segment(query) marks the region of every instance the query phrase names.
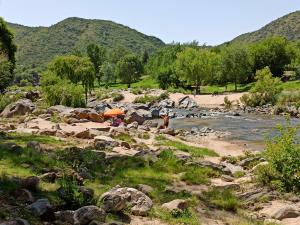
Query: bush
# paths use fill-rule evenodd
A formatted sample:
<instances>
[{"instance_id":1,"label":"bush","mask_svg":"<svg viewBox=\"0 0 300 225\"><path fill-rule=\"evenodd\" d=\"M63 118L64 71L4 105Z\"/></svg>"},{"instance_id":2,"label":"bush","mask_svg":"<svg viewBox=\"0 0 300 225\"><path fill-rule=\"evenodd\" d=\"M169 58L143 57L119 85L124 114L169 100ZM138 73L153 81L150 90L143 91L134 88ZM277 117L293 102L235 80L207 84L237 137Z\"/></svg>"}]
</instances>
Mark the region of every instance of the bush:
<instances>
[{"instance_id":1,"label":"bush","mask_svg":"<svg viewBox=\"0 0 300 225\"><path fill-rule=\"evenodd\" d=\"M233 105L233 102L229 100L227 96L224 98L224 104L226 109L231 109Z\"/></svg>"},{"instance_id":2,"label":"bush","mask_svg":"<svg viewBox=\"0 0 300 225\"><path fill-rule=\"evenodd\" d=\"M158 96L147 95L141 96L135 98L134 103L140 103L144 104L149 103L153 104L153 103L161 101L165 99L168 99L169 98L169 94L168 92L164 92Z\"/></svg>"},{"instance_id":3,"label":"bush","mask_svg":"<svg viewBox=\"0 0 300 225\"><path fill-rule=\"evenodd\" d=\"M112 97L114 102L118 102L124 99L124 95L120 93L112 93Z\"/></svg>"},{"instance_id":4,"label":"bush","mask_svg":"<svg viewBox=\"0 0 300 225\"><path fill-rule=\"evenodd\" d=\"M139 88L135 88L131 90L131 93L135 95L139 95L143 94L143 90Z\"/></svg>"},{"instance_id":5,"label":"bush","mask_svg":"<svg viewBox=\"0 0 300 225\"><path fill-rule=\"evenodd\" d=\"M258 180L263 184L268 185L274 187L274 185L282 190L289 191L295 191L300 192L300 146L296 142L296 138L298 127L293 127L288 120L287 125L283 126L278 126L278 130L280 134L272 139L267 141L267 146L264 155L270 165L258 168L257 175L258 173Z\"/></svg>"},{"instance_id":6,"label":"bush","mask_svg":"<svg viewBox=\"0 0 300 225\"><path fill-rule=\"evenodd\" d=\"M49 105L53 106L54 105L62 105L70 107L85 107L84 92L84 91L83 87L75 85L64 79L62 79L55 75L51 73L47 73L42 76L41 83L42 89L45 95L45 97Z\"/></svg>"},{"instance_id":7,"label":"bush","mask_svg":"<svg viewBox=\"0 0 300 225\"><path fill-rule=\"evenodd\" d=\"M265 68L257 71L256 74L256 78L257 80L254 86L250 89L250 94L246 94L242 96L240 100L244 105L253 107L260 106L268 104L275 104L277 100L278 96L281 91L281 90L279 86L280 82L279 78L274 78L269 68L267 67Z\"/></svg>"}]
</instances>

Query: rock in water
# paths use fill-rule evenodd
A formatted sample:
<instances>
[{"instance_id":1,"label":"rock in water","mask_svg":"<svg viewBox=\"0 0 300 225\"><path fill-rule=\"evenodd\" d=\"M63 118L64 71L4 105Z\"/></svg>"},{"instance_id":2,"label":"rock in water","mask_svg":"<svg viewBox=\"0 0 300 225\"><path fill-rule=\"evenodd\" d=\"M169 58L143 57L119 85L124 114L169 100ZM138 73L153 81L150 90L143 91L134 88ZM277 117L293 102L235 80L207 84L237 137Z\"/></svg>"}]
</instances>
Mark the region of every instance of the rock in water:
<instances>
[{"instance_id":1,"label":"rock in water","mask_svg":"<svg viewBox=\"0 0 300 225\"><path fill-rule=\"evenodd\" d=\"M84 206L84 207L77 209L74 213L73 220L74 218L74 224L77 225L87 225L94 220L100 222L105 222L106 214L104 210L95 206Z\"/></svg>"},{"instance_id":2,"label":"rock in water","mask_svg":"<svg viewBox=\"0 0 300 225\"><path fill-rule=\"evenodd\" d=\"M126 208L127 204L131 206L131 211L133 215L142 216L146 216L148 212L151 208L153 204L151 199L146 195L140 191L137 190L137 189L125 187L124 188L120 188L116 188L111 190L105 193L101 196L101 200L104 206L105 211L110 212L116 212L121 211Z\"/></svg>"},{"instance_id":3,"label":"rock in water","mask_svg":"<svg viewBox=\"0 0 300 225\"><path fill-rule=\"evenodd\" d=\"M31 113L36 107L32 102L31 100L27 99L21 99L16 102L9 104L3 111L0 115L1 116L7 118L11 118L11 117L24 115L27 113Z\"/></svg>"}]
</instances>

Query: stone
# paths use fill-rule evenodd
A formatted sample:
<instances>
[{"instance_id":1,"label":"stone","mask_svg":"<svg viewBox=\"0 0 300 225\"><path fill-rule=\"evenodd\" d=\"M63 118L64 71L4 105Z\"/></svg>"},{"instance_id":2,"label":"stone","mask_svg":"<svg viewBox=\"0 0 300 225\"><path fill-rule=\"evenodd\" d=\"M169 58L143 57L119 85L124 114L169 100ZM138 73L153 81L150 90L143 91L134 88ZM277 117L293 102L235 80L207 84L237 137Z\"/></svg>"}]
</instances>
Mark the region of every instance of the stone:
<instances>
[{"instance_id":1,"label":"stone","mask_svg":"<svg viewBox=\"0 0 300 225\"><path fill-rule=\"evenodd\" d=\"M222 175L221 178L223 180L227 182L233 182L234 180L234 178L230 176L226 175Z\"/></svg>"},{"instance_id":2,"label":"stone","mask_svg":"<svg viewBox=\"0 0 300 225\"><path fill-rule=\"evenodd\" d=\"M84 179L93 179L93 177L89 171L86 167L80 167L78 170L78 172L79 176L80 176Z\"/></svg>"},{"instance_id":3,"label":"stone","mask_svg":"<svg viewBox=\"0 0 300 225\"><path fill-rule=\"evenodd\" d=\"M38 216L43 220L48 221L54 220L55 218L54 212L52 207L48 199L38 199L37 201L26 207L26 209L32 213L33 215Z\"/></svg>"},{"instance_id":4,"label":"stone","mask_svg":"<svg viewBox=\"0 0 300 225\"><path fill-rule=\"evenodd\" d=\"M153 190L153 188L151 186L143 184L138 184L137 186L137 190L141 191L142 192L147 195L149 195Z\"/></svg>"},{"instance_id":5,"label":"stone","mask_svg":"<svg viewBox=\"0 0 300 225\"><path fill-rule=\"evenodd\" d=\"M177 199L170 202L166 203L165 202L162 206L162 208L163 208L170 212L174 211L178 211L181 212L187 209L188 205L187 201L185 200L179 199Z\"/></svg>"},{"instance_id":6,"label":"stone","mask_svg":"<svg viewBox=\"0 0 300 225\"><path fill-rule=\"evenodd\" d=\"M186 161L190 159L191 158L191 154L190 153L178 150L174 152L174 156L179 160L182 161Z\"/></svg>"},{"instance_id":7,"label":"stone","mask_svg":"<svg viewBox=\"0 0 300 225\"><path fill-rule=\"evenodd\" d=\"M158 122L156 122L152 120L147 120L142 124L145 126L147 126L151 128L154 128L158 127Z\"/></svg>"},{"instance_id":8,"label":"stone","mask_svg":"<svg viewBox=\"0 0 300 225\"><path fill-rule=\"evenodd\" d=\"M56 177L57 179L57 174L54 172L47 172L49 173L45 173L39 176L38 178L43 181L51 183L55 183Z\"/></svg>"},{"instance_id":9,"label":"stone","mask_svg":"<svg viewBox=\"0 0 300 225\"><path fill-rule=\"evenodd\" d=\"M291 218L295 218L300 216L300 210L297 208L291 205L288 205L283 207L278 209L278 210L273 213L272 217L275 219L282 220L282 219Z\"/></svg>"},{"instance_id":10,"label":"stone","mask_svg":"<svg viewBox=\"0 0 300 225\"><path fill-rule=\"evenodd\" d=\"M94 138L94 146L96 150L100 150L111 149L115 147L119 146L119 143L110 137L106 136L97 136L95 137Z\"/></svg>"},{"instance_id":11,"label":"stone","mask_svg":"<svg viewBox=\"0 0 300 225\"><path fill-rule=\"evenodd\" d=\"M209 161L205 160L201 160L199 161L193 162L192 164L202 167L208 167L212 169L222 171L223 167L219 164Z\"/></svg>"},{"instance_id":12,"label":"stone","mask_svg":"<svg viewBox=\"0 0 300 225\"><path fill-rule=\"evenodd\" d=\"M52 129L46 129L48 128L40 130L36 133L40 135L52 136L55 136L57 131L58 130Z\"/></svg>"},{"instance_id":13,"label":"stone","mask_svg":"<svg viewBox=\"0 0 300 225\"><path fill-rule=\"evenodd\" d=\"M152 114L151 116L148 111L142 110L137 110L135 111L131 111L127 113L125 119L129 124L133 122L137 122L140 126L141 125L147 120L152 118Z\"/></svg>"},{"instance_id":14,"label":"stone","mask_svg":"<svg viewBox=\"0 0 300 225\"><path fill-rule=\"evenodd\" d=\"M27 203L32 203L34 202L34 198L32 194L29 190L25 189L18 189L13 192L13 195L18 202Z\"/></svg>"},{"instance_id":15,"label":"stone","mask_svg":"<svg viewBox=\"0 0 300 225\"><path fill-rule=\"evenodd\" d=\"M104 208L105 211L110 212L117 212L121 211L126 208L127 205L130 205L132 214L138 216L146 216L148 212L151 208L153 204L151 199L146 195L142 192L136 189L126 187L122 188L117 187L103 194L100 199L103 204Z\"/></svg>"},{"instance_id":16,"label":"stone","mask_svg":"<svg viewBox=\"0 0 300 225\"><path fill-rule=\"evenodd\" d=\"M64 210L66 211L59 211L55 212L55 216L56 220L57 220L64 223L74 224L74 211L68 210Z\"/></svg>"},{"instance_id":17,"label":"stone","mask_svg":"<svg viewBox=\"0 0 300 225\"><path fill-rule=\"evenodd\" d=\"M137 129L139 124L137 121L135 121L127 125L127 128L130 129Z\"/></svg>"},{"instance_id":18,"label":"stone","mask_svg":"<svg viewBox=\"0 0 300 225\"><path fill-rule=\"evenodd\" d=\"M73 115L74 113L74 118L79 119L77 120L85 119L89 121L96 122L104 122L104 117L102 113L98 113L97 111L93 109L81 108L77 108L72 111Z\"/></svg>"},{"instance_id":19,"label":"stone","mask_svg":"<svg viewBox=\"0 0 300 225\"><path fill-rule=\"evenodd\" d=\"M74 213L73 220L74 218L74 225L87 225L91 222L94 221L105 222L106 214L104 210L96 206L92 206L92 205L90 206L85 206L76 210Z\"/></svg>"},{"instance_id":20,"label":"stone","mask_svg":"<svg viewBox=\"0 0 300 225\"><path fill-rule=\"evenodd\" d=\"M12 103L5 107L5 108L1 114L0 115L1 116L6 118L10 118L16 116L20 116L28 114L26 113L31 113L36 107L32 102L31 100L27 99L21 99L16 102Z\"/></svg>"},{"instance_id":21,"label":"stone","mask_svg":"<svg viewBox=\"0 0 300 225\"><path fill-rule=\"evenodd\" d=\"M38 190L39 182L39 178L35 176L31 176L26 178L21 181L21 185L22 187L31 191L36 192Z\"/></svg>"},{"instance_id":22,"label":"stone","mask_svg":"<svg viewBox=\"0 0 300 225\"><path fill-rule=\"evenodd\" d=\"M84 139L91 139L93 138L91 134L89 129L86 129L86 130L78 132L77 134L76 132L74 136L77 138Z\"/></svg>"},{"instance_id":23,"label":"stone","mask_svg":"<svg viewBox=\"0 0 300 225\"><path fill-rule=\"evenodd\" d=\"M167 134L173 136L177 135L176 134L174 129L170 128L165 128L167 129L160 129L159 132L161 134Z\"/></svg>"},{"instance_id":24,"label":"stone","mask_svg":"<svg viewBox=\"0 0 300 225\"><path fill-rule=\"evenodd\" d=\"M98 113L103 113L108 110L113 108L109 105L109 104L105 102L100 102L102 103L98 103L94 108Z\"/></svg>"},{"instance_id":25,"label":"stone","mask_svg":"<svg viewBox=\"0 0 300 225\"><path fill-rule=\"evenodd\" d=\"M169 99L164 99L166 100L163 100L158 103L158 107L163 108L174 108L175 106L175 102Z\"/></svg>"},{"instance_id":26,"label":"stone","mask_svg":"<svg viewBox=\"0 0 300 225\"><path fill-rule=\"evenodd\" d=\"M188 96L187 96L180 98L178 101L178 107L181 108L197 108L198 106L198 104Z\"/></svg>"},{"instance_id":27,"label":"stone","mask_svg":"<svg viewBox=\"0 0 300 225\"><path fill-rule=\"evenodd\" d=\"M0 225L30 225L28 221L24 219L18 218L10 221L0 223Z\"/></svg>"},{"instance_id":28,"label":"stone","mask_svg":"<svg viewBox=\"0 0 300 225\"><path fill-rule=\"evenodd\" d=\"M244 169L240 166L234 165L230 163L222 162L221 164L224 168L223 167L223 172L232 174L233 175L238 172L243 172L244 174Z\"/></svg>"}]
</instances>

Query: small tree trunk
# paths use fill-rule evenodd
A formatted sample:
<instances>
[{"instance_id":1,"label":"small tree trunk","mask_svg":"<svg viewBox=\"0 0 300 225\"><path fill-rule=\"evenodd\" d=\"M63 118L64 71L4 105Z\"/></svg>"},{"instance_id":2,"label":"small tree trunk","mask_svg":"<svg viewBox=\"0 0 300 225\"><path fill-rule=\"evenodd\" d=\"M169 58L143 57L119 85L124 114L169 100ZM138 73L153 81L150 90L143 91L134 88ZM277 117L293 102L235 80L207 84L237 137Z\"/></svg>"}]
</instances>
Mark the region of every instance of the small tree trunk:
<instances>
[{"instance_id":1,"label":"small tree trunk","mask_svg":"<svg viewBox=\"0 0 300 225\"><path fill-rule=\"evenodd\" d=\"M88 96L88 90L86 88L85 95L86 104L87 106Z\"/></svg>"},{"instance_id":2,"label":"small tree trunk","mask_svg":"<svg viewBox=\"0 0 300 225\"><path fill-rule=\"evenodd\" d=\"M237 77L235 77L235 92L237 92Z\"/></svg>"},{"instance_id":3,"label":"small tree trunk","mask_svg":"<svg viewBox=\"0 0 300 225\"><path fill-rule=\"evenodd\" d=\"M128 86L128 88L131 88L131 83L129 81Z\"/></svg>"},{"instance_id":4,"label":"small tree trunk","mask_svg":"<svg viewBox=\"0 0 300 225\"><path fill-rule=\"evenodd\" d=\"M198 83L196 86L196 95L199 95L200 93L200 85Z\"/></svg>"}]
</instances>

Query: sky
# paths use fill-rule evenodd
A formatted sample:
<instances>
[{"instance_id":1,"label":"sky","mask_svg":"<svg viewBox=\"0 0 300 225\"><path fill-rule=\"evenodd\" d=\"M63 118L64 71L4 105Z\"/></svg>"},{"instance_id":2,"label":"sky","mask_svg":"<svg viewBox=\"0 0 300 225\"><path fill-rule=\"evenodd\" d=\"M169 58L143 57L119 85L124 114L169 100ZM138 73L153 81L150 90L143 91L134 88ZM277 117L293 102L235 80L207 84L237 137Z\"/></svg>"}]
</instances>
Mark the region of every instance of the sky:
<instances>
[{"instance_id":1,"label":"sky","mask_svg":"<svg viewBox=\"0 0 300 225\"><path fill-rule=\"evenodd\" d=\"M275 19L300 9L300 0L0 0L0 16L7 21L29 26L49 26L69 17L78 17L92 19L100 19L109 20L126 25L148 35L152 35L157 37L168 43L173 41L178 42L189 42L195 40L202 44L215 45L228 41L241 34L253 31L258 29Z\"/></svg>"}]
</instances>

